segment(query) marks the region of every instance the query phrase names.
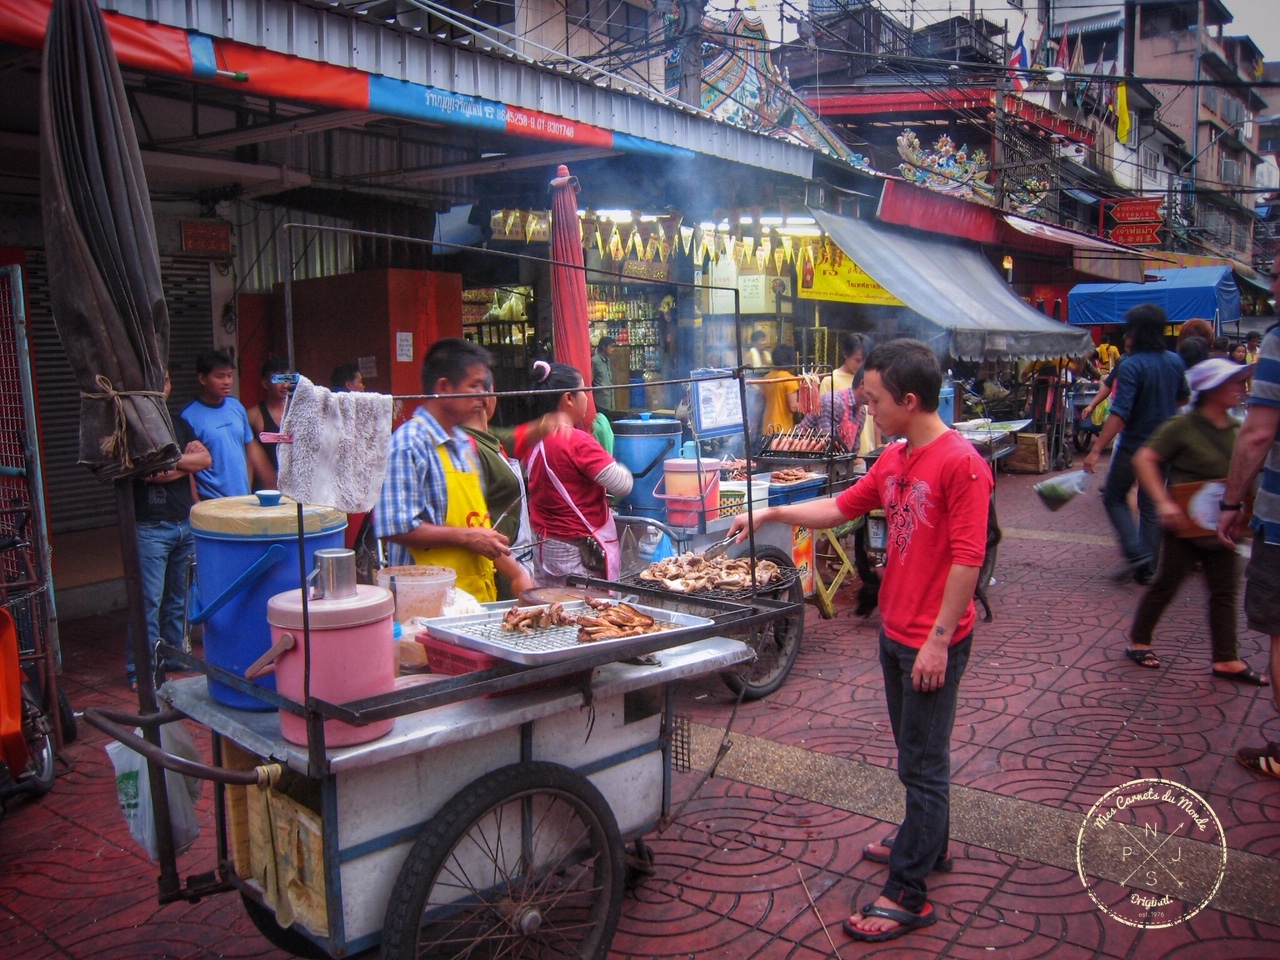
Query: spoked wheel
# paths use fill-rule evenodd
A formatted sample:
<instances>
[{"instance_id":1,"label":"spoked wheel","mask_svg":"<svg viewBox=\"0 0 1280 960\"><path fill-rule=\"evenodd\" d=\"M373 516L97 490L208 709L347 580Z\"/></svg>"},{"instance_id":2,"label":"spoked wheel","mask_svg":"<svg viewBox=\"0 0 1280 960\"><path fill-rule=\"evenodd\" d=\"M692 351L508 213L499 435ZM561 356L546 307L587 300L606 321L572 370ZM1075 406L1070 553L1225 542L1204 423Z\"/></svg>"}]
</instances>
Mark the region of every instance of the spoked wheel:
<instances>
[{"instance_id":1,"label":"spoked wheel","mask_svg":"<svg viewBox=\"0 0 1280 960\"><path fill-rule=\"evenodd\" d=\"M446 803L422 830L395 883L384 920L383 957L387 960L516 960L604 960L616 929L623 899L626 862L621 836L607 801L587 779L556 763L532 762L507 766L478 779Z\"/></svg>"},{"instance_id":2,"label":"spoked wheel","mask_svg":"<svg viewBox=\"0 0 1280 960\"><path fill-rule=\"evenodd\" d=\"M29 753L29 772L21 782L25 792L32 796L42 796L52 789L56 775L55 762L56 758L54 746L52 725L40 706L39 696L25 683L22 688L23 730Z\"/></svg>"},{"instance_id":3,"label":"spoked wheel","mask_svg":"<svg viewBox=\"0 0 1280 960\"><path fill-rule=\"evenodd\" d=\"M1073 444L1077 452L1083 454L1087 454L1091 448L1094 438L1094 432L1077 428L1073 432Z\"/></svg>"},{"instance_id":4,"label":"spoked wheel","mask_svg":"<svg viewBox=\"0 0 1280 960\"><path fill-rule=\"evenodd\" d=\"M746 636L740 638L755 652L755 659L737 668L721 672L721 678L733 693L739 694L746 700L756 700L769 695L778 689L789 675L798 654L804 628L804 597L803 586L798 577L793 577L791 585L772 593L762 591L762 595L774 599L788 600L797 606L792 613L753 630ZM757 559L774 561L780 568L794 570L794 563L785 552L775 547L766 546L757 550Z\"/></svg>"}]
</instances>

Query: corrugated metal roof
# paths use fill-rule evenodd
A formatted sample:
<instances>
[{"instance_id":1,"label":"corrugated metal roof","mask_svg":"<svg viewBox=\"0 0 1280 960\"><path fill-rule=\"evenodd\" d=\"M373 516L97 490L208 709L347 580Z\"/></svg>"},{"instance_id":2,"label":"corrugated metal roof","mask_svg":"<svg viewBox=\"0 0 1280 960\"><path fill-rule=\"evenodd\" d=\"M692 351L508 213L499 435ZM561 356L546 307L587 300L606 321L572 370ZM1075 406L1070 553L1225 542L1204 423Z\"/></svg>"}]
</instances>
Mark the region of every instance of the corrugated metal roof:
<instances>
[{"instance_id":1,"label":"corrugated metal roof","mask_svg":"<svg viewBox=\"0 0 1280 960\"><path fill-rule=\"evenodd\" d=\"M731 126L684 105L674 104L654 92L651 96L573 77L541 64L469 42L445 41L301 0L100 0L102 7L126 15L296 56L548 113L644 139L655 140L702 154L806 179L813 177L815 150Z\"/></svg>"}]
</instances>

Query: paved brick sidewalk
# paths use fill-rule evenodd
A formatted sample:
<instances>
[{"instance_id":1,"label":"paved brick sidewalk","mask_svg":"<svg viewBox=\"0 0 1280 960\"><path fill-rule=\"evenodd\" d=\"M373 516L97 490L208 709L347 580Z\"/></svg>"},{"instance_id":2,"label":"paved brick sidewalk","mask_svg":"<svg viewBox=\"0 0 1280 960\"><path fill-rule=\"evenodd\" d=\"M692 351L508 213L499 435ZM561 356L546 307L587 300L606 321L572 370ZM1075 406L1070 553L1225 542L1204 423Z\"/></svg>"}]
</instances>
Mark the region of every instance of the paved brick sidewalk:
<instances>
[{"instance_id":1,"label":"paved brick sidewalk","mask_svg":"<svg viewBox=\"0 0 1280 960\"><path fill-rule=\"evenodd\" d=\"M930 888L940 923L887 945L854 944L839 929L851 903L874 898L885 869L859 860L861 847L890 833L901 801L874 648L878 620L853 617L846 590L836 618L825 622L811 609L800 658L789 682L768 700L741 706L719 775L706 783L670 828L652 838L658 872L627 901L611 958L723 958L727 960L801 960L834 955L805 892L806 885L842 957L1070 957L1272 958L1280 929L1280 783L1254 776L1231 759L1238 744L1280 739L1280 724L1269 692L1211 679L1203 586L1190 584L1156 633L1163 669L1146 671L1121 657L1127 625L1140 587L1112 584L1105 572L1119 560L1095 491L1054 514L1042 509L1029 489L1036 478L1000 476L997 501L1005 533L992 598L997 620L979 627L953 740L955 869ZM85 728L68 753L73 765L48 797L34 803L13 803L0 828L0 940L12 958L278 957L251 927L234 895L192 905L156 906L154 870L130 839L114 806L113 781L100 734ZM1221 821L1230 851L1222 885L1207 909L1173 928L1144 931L1119 923L1095 907L1076 874L1073 851L1080 818L1108 789L1144 776L1185 784L1206 798ZM64 625L67 689L78 710L93 703L129 706L122 675L122 619L116 616ZM680 708L694 719L695 770L676 781L676 801L688 795L719 742L733 702L726 687L713 677L683 689ZM185 875L212 865L208 790L200 807L207 829L181 865ZM1264 638L1242 631L1243 656L1260 671L1265 666Z\"/></svg>"}]
</instances>

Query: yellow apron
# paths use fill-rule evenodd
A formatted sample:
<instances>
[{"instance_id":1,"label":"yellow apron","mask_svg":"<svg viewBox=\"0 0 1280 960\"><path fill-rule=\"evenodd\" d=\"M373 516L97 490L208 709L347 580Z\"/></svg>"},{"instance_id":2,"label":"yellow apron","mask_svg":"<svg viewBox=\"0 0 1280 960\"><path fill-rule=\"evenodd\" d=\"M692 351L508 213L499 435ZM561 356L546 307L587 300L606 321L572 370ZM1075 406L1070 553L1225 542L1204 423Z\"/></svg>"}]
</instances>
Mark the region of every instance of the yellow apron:
<instances>
[{"instance_id":1,"label":"yellow apron","mask_svg":"<svg viewBox=\"0 0 1280 960\"><path fill-rule=\"evenodd\" d=\"M497 600L494 564L489 558L460 547L435 547L427 549L410 549L415 563L421 565L432 564L447 567L457 572L456 586L474 596L481 604ZM443 525L454 527L490 527L490 519L478 474L456 470L446 444L440 444L436 449L444 470L447 495L447 511Z\"/></svg>"}]
</instances>

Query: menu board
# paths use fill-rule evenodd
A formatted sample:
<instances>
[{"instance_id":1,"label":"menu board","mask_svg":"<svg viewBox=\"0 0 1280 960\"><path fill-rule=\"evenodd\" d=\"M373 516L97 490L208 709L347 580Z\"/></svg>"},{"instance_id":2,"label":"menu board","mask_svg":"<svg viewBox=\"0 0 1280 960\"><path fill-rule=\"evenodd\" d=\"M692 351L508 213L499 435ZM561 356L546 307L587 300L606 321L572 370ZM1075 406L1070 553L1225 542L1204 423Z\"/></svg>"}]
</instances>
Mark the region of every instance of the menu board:
<instances>
[{"instance_id":1,"label":"menu board","mask_svg":"<svg viewBox=\"0 0 1280 960\"><path fill-rule=\"evenodd\" d=\"M729 369L698 369L692 371L694 429L699 438L709 438L743 431L744 419L738 382Z\"/></svg>"}]
</instances>

